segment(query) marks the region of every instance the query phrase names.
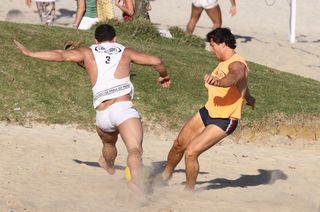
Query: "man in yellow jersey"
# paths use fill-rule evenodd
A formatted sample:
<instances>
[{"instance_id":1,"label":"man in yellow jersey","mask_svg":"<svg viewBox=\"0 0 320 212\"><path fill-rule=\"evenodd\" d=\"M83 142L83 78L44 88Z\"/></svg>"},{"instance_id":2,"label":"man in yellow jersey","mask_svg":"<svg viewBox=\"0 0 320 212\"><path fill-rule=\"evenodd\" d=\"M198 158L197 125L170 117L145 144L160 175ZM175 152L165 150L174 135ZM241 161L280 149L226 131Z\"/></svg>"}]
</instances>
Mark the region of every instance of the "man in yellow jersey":
<instances>
[{"instance_id":1,"label":"man in yellow jersey","mask_svg":"<svg viewBox=\"0 0 320 212\"><path fill-rule=\"evenodd\" d=\"M238 121L241 117L241 113L244 101L253 108L255 104L255 98L250 95L248 87L248 67L244 59L235 53L236 43L234 36L228 28L217 28L207 34L207 41L210 42L211 49L216 58L220 62L211 75L207 74L203 77L205 85L208 90L208 101L183 127L169 152L166 166L161 175L161 179L165 181L170 179L174 169L185 154L186 176L186 181L185 190L194 190L199 169L199 165L198 158L200 154L207 150L227 136L231 134L237 127Z\"/></svg>"}]
</instances>

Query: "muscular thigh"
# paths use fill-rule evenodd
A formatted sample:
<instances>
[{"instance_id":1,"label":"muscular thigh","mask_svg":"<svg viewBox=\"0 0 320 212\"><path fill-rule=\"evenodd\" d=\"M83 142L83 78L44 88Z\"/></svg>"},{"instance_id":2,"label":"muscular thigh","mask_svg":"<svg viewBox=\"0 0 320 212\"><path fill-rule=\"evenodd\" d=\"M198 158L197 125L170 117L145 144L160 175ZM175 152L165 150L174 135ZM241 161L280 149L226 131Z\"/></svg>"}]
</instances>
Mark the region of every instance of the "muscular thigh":
<instances>
[{"instance_id":1,"label":"muscular thigh","mask_svg":"<svg viewBox=\"0 0 320 212\"><path fill-rule=\"evenodd\" d=\"M210 148L217 143L227 136L227 134L219 127L215 125L208 125L199 135L192 140L188 146L188 150L200 154Z\"/></svg>"},{"instance_id":2,"label":"muscular thigh","mask_svg":"<svg viewBox=\"0 0 320 212\"><path fill-rule=\"evenodd\" d=\"M176 142L179 142L180 145L184 146L188 145L188 143L200 134L205 128L205 127L203 123L199 112L198 112L186 122L179 134Z\"/></svg>"},{"instance_id":3,"label":"muscular thigh","mask_svg":"<svg viewBox=\"0 0 320 212\"><path fill-rule=\"evenodd\" d=\"M120 125L119 125L118 129L121 136L128 150L135 148L138 148L141 152L142 150L143 133L142 124L140 118L129 118Z\"/></svg>"}]
</instances>

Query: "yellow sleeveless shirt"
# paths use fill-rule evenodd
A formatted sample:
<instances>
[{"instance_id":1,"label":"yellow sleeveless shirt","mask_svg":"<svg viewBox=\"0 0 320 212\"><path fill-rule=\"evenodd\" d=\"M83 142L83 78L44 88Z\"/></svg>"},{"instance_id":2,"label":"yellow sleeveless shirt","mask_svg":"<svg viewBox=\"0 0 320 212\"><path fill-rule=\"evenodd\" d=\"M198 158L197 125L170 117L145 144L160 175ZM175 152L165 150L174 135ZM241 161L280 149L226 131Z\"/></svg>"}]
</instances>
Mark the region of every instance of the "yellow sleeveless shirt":
<instances>
[{"instance_id":1,"label":"yellow sleeveless shirt","mask_svg":"<svg viewBox=\"0 0 320 212\"><path fill-rule=\"evenodd\" d=\"M243 99L239 91L236 86L228 87L219 87L210 85L206 83L205 85L208 90L208 100L205 106L208 111L211 118L233 118L240 119L244 100ZM213 70L212 75L220 79L224 77L228 74L229 70L229 65L234 62L238 61L244 64L248 70L247 65L245 61L241 56L235 54L227 60L219 63L217 67Z\"/></svg>"}]
</instances>

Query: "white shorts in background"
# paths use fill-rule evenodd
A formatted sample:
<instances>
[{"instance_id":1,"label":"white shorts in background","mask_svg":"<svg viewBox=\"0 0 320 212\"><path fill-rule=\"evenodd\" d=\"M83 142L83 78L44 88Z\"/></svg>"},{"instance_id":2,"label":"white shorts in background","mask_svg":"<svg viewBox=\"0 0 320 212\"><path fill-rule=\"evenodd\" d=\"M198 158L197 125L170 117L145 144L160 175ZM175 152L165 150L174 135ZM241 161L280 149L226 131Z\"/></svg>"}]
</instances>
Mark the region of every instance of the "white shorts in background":
<instances>
[{"instance_id":1,"label":"white shorts in background","mask_svg":"<svg viewBox=\"0 0 320 212\"><path fill-rule=\"evenodd\" d=\"M192 0L192 4L196 7L200 7L204 9L210 9L218 5L218 0Z\"/></svg>"},{"instance_id":2,"label":"white shorts in background","mask_svg":"<svg viewBox=\"0 0 320 212\"><path fill-rule=\"evenodd\" d=\"M125 121L130 118L140 118L140 116L138 112L133 106L132 102L130 101L124 101L120 102L117 102L113 104L106 109L101 111L97 110L96 111L96 126L100 128L103 131L108 132L112 132L116 131L118 126Z\"/></svg>"},{"instance_id":3,"label":"white shorts in background","mask_svg":"<svg viewBox=\"0 0 320 212\"><path fill-rule=\"evenodd\" d=\"M78 29L83 30L87 30L91 28L93 26L98 23L99 19L98 21L98 18L96 18L84 17L86 16L82 17L81 21L78 27Z\"/></svg>"}]
</instances>

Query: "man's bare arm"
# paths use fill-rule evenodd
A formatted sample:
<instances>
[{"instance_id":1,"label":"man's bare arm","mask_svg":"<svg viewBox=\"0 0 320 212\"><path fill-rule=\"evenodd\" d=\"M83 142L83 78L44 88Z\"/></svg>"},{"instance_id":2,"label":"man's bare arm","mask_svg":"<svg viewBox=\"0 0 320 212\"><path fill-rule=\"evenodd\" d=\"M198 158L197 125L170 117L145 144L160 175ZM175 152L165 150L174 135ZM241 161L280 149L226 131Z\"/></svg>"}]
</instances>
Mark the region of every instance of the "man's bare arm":
<instances>
[{"instance_id":1,"label":"man's bare arm","mask_svg":"<svg viewBox=\"0 0 320 212\"><path fill-rule=\"evenodd\" d=\"M129 48L127 50L130 58L134 63L142 65L151 65L159 74L160 75L157 81L163 86L161 87L169 87L171 82L171 79L168 73L165 65L163 61L158 57L144 53L136 51L136 50Z\"/></svg>"},{"instance_id":2,"label":"man's bare arm","mask_svg":"<svg viewBox=\"0 0 320 212\"><path fill-rule=\"evenodd\" d=\"M81 49L72 50L64 51L66 50L61 50L41 51L32 51L27 48L19 42L15 40L14 41L17 49L24 55L30 57L48 61L59 62L80 62L84 60L84 55Z\"/></svg>"},{"instance_id":3,"label":"man's bare arm","mask_svg":"<svg viewBox=\"0 0 320 212\"><path fill-rule=\"evenodd\" d=\"M229 65L229 72L226 76L221 79L219 79L211 75L207 74L204 77L204 81L210 85L212 85L220 87L229 87L237 85L239 81L244 80L246 70L246 66L243 63L239 62L235 62Z\"/></svg>"},{"instance_id":4,"label":"man's bare arm","mask_svg":"<svg viewBox=\"0 0 320 212\"><path fill-rule=\"evenodd\" d=\"M254 109L255 103L256 101L254 97L250 95L249 89L247 83L247 77L246 79L247 72L246 67L243 63L237 62L235 62L229 65L229 72L224 78L220 79L214 77L214 76L206 74L204 77L204 81L210 85L221 87L226 87L237 86L239 90L240 93L245 92L241 95L246 101L247 105L251 106L253 110Z\"/></svg>"},{"instance_id":5,"label":"man's bare arm","mask_svg":"<svg viewBox=\"0 0 320 212\"><path fill-rule=\"evenodd\" d=\"M161 77L164 77L168 75L164 62L158 57L148 54L140 52L137 51L131 48L127 48L128 54L130 58L134 63L142 65L149 65L153 66L155 70L159 73Z\"/></svg>"}]
</instances>

